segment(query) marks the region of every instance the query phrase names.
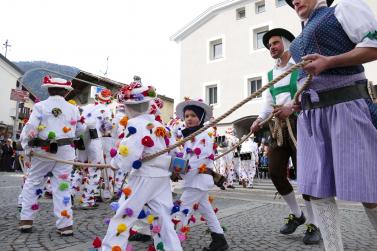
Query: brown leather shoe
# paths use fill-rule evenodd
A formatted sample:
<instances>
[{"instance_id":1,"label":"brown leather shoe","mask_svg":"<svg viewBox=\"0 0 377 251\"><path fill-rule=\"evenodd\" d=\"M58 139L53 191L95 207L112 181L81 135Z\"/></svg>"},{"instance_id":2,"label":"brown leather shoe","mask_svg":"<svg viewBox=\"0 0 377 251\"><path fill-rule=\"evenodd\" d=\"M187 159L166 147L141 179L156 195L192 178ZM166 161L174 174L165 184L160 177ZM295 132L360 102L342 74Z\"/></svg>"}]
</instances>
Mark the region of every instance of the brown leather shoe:
<instances>
[{"instance_id":1,"label":"brown leather shoe","mask_svg":"<svg viewBox=\"0 0 377 251\"><path fill-rule=\"evenodd\" d=\"M33 220L20 220L19 226L19 230L24 233L30 233L32 230Z\"/></svg>"},{"instance_id":2,"label":"brown leather shoe","mask_svg":"<svg viewBox=\"0 0 377 251\"><path fill-rule=\"evenodd\" d=\"M73 234L73 228L72 226L68 226L63 228L57 229L57 233L61 235L59 236L72 236Z\"/></svg>"}]
</instances>

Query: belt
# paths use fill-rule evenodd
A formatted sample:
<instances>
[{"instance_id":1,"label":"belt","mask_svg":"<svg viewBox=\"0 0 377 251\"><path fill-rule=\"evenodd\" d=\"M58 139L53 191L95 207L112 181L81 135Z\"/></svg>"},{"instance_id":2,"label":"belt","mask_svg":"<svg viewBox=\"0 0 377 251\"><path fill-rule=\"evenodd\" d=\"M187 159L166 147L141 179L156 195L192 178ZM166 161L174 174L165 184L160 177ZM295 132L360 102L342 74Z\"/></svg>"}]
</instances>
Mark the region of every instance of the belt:
<instances>
[{"instance_id":1,"label":"belt","mask_svg":"<svg viewBox=\"0 0 377 251\"><path fill-rule=\"evenodd\" d=\"M365 80L355 81L353 85L342 87L327 91L322 92L318 92L318 96L319 100L318 102L312 102L311 98L309 93L304 92L302 95L302 110L309 110L313 109L326 107L341 103L364 98L367 99L371 98L368 91L367 82L366 78Z\"/></svg>"},{"instance_id":2,"label":"belt","mask_svg":"<svg viewBox=\"0 0 377 251\"><path fill-rule=\"evenodd\" d=\"M28 142L28 145L31 147L45 147L50 145L50 143L56 143L58 147L59 146L70 145L73 143L73 138L68 138L58 139L53 141L46 139L48 140L44 140L39 138L35 138Z\"/></svg>"}]
</instances>

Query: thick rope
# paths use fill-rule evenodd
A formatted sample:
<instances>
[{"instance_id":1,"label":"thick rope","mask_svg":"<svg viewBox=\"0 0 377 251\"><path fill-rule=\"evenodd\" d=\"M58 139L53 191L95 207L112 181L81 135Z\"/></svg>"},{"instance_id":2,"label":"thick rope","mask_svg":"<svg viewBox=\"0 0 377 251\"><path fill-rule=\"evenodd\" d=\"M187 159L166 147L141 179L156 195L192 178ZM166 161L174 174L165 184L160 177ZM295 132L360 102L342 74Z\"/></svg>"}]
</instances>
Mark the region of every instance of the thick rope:
<instances>
[{"instance_id":1,"label":"thick rope","mask_svg":"<svg viewBox=\"0 0 377 251\"><path fill-rule=\"evenodd\" d=\"M310 62L308 61L303 61L294 65L288 70L280 75L276 78L265 85L261 88L254 92L248 97L238 103L230 109L225 113L205 126L200 129L189 136L179 141L165 149L161 151L145 156L140 160L144 162L155 158L159 156L169 152L177 147L182 145L188 141L192 139L201 133L212 127L251 100L262 94L266 90L280 81L290 74L295 70L301 68ZM111 165L105 164L95 164L85 163L70 161L63 160L49 156L33 152L30 154L36 157L44 158L67 164L74 165L78 167L94 167L100 169L105 168L109 168L114 169Z\"/></svg>"},{"instance_id":2,"label":"thick rope","mask_svg":"<svg viewBox=\"0 0 377 251\"><path fill-rule=\"evenodd\" d=\"M168 152L177 147L182 145L193 138L210 128L214 126L219 122L228 116L236 110L251 100L262 94L266 90L280 81L290 74L295 70L301 68L310 62L304 61L292 66L291 68L258 90L250 95L250 96L241 101L230 109L225 113L205 126L200 129L189 136L177 142L171 146L163 150L144 157L140 160L143 161L150 160Z\"/></svg>"}]
</instances>

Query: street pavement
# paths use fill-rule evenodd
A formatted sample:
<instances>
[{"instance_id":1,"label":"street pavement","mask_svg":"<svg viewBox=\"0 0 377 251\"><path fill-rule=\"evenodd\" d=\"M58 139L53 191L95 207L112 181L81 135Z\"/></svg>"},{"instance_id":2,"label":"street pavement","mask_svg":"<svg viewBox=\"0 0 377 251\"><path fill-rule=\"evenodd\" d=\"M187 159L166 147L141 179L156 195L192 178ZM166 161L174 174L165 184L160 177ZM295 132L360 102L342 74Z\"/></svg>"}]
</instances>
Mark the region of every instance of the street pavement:
<instances>
[{"instance_id":1,"label":"street pavement","mask_svg":"<svg viewBox=\"0 0 377 251\"><path fill-rule=\"evenodd\" d=\"M246 189L238 187L234 190L223 191L216 189L210 192L215 198L214 207L219 208L218 216L222 225L226 228L226 237L232 251L245 250L249 251L254 250L324 250L322 245L307 246L302 243L305 226L300 226L294 234L287 236L279 234L279 230L289 212L283 201L279 196L275 196L275 189L269 180L256 180L254 189ZM22 175L11 173L0 173L0 251L12 250L16 251L33 250L88 251L94 238L98 236L102 239L106 231L106 226L103 221L112 214L108 204L100 203L99 209L88 211L74 210L74 237L60 237L56 232L52 209L52 200L41 199L41 209L34 224L33 232L29 234L22 234L17 229L18 220L17 197L21 189ZM377 250L377 236L360 205L356 203L338 202L341 211L343 238L345 250ZM206 233L207 227L204 222L199 221L191 227L189 238L183 245L184 250L191 251L201 250L210 243L210 236ZM134 250L147 250L149 243L132 243ZM298 194L299 203L304 204ZM176 191L181 194L179 186Z\"/></svg>"}]
</instances>

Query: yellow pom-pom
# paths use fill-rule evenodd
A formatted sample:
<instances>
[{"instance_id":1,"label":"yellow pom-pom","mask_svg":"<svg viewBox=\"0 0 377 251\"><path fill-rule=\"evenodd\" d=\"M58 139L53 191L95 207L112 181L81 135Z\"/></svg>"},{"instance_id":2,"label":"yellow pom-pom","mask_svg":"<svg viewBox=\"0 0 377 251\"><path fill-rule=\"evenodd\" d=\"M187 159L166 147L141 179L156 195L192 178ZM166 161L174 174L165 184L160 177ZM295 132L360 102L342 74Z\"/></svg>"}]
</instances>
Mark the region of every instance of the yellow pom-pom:
<instances>
[{"instance_id":1,"label":"yellow pom-pom","mask_svg":"<svg viewBox=\"0 0 377 251\"><path fill-rule=\"evenodd\" d=\"M72 99L67 102L69 103L76 106L77 104L75 100Z\"/></svg>"},{"instance_id":2,"label":"yellow pom-pom","mask_svg":"<svg viewBox=\"0 0 377 251\"><path fill-rule=\"evenodd\" d=\"M120 145L118 149L119 154L123 156L127 156L128 154L128 147L124 146L125 145Z\"/></svg>"},{"instance_id":3,"label":"yellow pom-pom","mask_svg":"<svg viewBox=\"0 0 377 251\"><path fill-rule=\"evenodd\" d=\"M41 131L45 129L46 127L46 126L41 124L41 126L40 124L37 128L38 131Z\"/></svg>"},{"instance_id":4,"label":"yellow pom-pom","mask_svg":"<svg viewBox=\"0 0 377 251\"><path fill-rule=\"evenodd\" d=\"M117 230L117 234L119 235L121 233L126 231L127 229L127 228L126 224L122 223L118 225Z\"/></svg>"},{"instance_id":5,"label":"yellow pom-pom","mask_svg":"<svg viewBox=\"0 0 377 251\"><path fill-rule=\"evenodd\" d=\"M147 220L148 224L152 224L155 218L153 215L149 215L147 218Z\"/></svg>"}]
</instances>

